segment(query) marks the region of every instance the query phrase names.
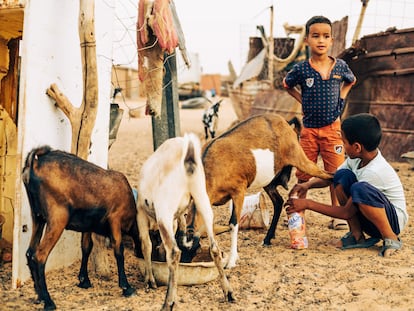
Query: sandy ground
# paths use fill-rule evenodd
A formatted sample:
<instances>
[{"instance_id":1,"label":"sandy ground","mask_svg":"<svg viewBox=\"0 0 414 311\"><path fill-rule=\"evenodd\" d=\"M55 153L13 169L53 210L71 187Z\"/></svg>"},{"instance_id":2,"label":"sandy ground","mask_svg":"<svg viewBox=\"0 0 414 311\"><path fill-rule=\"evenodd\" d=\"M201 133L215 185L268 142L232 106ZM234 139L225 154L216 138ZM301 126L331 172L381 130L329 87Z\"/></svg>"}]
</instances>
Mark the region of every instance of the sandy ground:
<instances>
[{"instance_id":1,"label":"sandy ground","mask_svg":"<svg viewBox=\"0 0 414 311\"><path fill-rule=\"evenodd\" d=\"M190 286L179 286L176 310L382 310L414 310L414 229L412 220L400 236L405 245L394 257L385 259L378 256L381 243L369 249L339 250L330 245L333 239L339 238L347 232L327 229L330 218L307 211L306 216L309 248L305 250L294 250L289 248L289 237L287 228L280 222L271 247L263 247L262 242L267 230L246 230L239 233L239 259L237 267L227 271L237 302L230 304L225 302L219 283L215 280L205 284ZM137 289L137 295L124 299L117 284L116 266L110 249L107 254L113 272L109 279L90 273L93 288L85 290L77 287L77 276L80 263L76 262L72 266L47 273L47 283L52 297L60 310L158 310L163 303L166 287L162 286L155 290L145 292L142 275L137 268L137 261L129 247L125 253L127 275L132 286ZM109 166L124 173L133 187L137 187L137 176L142 162L152 153L152 136L151 121L150 117L131 118L125 113L116 141L110 149ZM0 310L41 310L42 306L32 304L35 295L32 281L28 281L24 286L16 290L10 290L10 263L0 267ZM413 171L407 163L392 163L404 185L409 214L414 215ZM181 132L192 131L202 136L203 130L201 121L202 109L181 109ZM236 119L230 102L227 98L221 106L219 128L222 132ZM215 208L216 223L227 224L229 213L226 205ZM329 195L326 189L310 191L309 197L329 203ZM230 244L230 233L218 235L218 240L223 251L228 252ZM129 108L139 107L141 103L128 103ZM287 192L281 189L281 193L286 198ZM296 180L293 175L290 185Z\"/></svg>"}]
</instances>

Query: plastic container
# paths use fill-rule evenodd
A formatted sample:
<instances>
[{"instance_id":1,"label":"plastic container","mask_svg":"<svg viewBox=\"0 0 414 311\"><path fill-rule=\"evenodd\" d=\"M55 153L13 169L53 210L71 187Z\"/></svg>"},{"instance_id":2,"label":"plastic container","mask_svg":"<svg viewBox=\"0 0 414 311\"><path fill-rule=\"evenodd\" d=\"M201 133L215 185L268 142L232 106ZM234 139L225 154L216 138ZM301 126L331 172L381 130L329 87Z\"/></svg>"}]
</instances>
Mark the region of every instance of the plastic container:
<instances>
[{"instance_id":1,"label":"plastic container","mask_svg":"<svg viewBox=\"0 0 414 311\"><path fill-rule=\"evenodd\" d=\"M304 249L308 248L308 240L306 234L306 225L304 216L304 212L296 212L288 215L288 226L291 243L290 247L293 249ZM297 196L290 196L293 198L297 198Z\"/></svg>"}]
</instances>

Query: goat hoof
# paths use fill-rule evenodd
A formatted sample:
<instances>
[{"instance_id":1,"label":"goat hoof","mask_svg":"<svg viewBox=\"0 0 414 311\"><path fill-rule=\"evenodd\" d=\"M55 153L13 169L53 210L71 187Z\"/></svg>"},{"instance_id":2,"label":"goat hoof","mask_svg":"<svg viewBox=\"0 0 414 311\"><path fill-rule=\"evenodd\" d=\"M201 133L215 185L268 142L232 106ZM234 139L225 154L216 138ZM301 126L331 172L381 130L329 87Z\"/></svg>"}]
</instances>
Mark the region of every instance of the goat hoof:
<instances>
[{"instance_id":1,"label":"goat hoof","mask_svg":"<svg viewBox=\"0 0 414 311\"><path fill-rule=\"evenodd\" d=\"M44 308L45 311L54 310L56 310L56 306L53 301L48 302L50 303L45 303Z\"/></svg>"},{"instance_id":2,"label":"goat hoof","mask_svg":"<svg viewBox=\"0 0 414 311\"><path fill-rule=\"evenodd\" d=\"M234 297L232 292L228 292L227 295L227 301L230 302L234 303L236 301Z\"/></svg>"},{"instance_id":3,"label":"goat hoof","mask_svg":"<svg viewBox=\"0 0 414 311\"><path fill-rule=\"evenodd\" d=\"M91 288L92 286L91 282L89 281L91 280L83 280L85 281L81 281L77 286L80 288L87 289L87 288Z\"/></svg>"},{"instance_id":4,"label":"goat hoof","mask_svg":"<svg viewBox=\"0 0 414 311\"><path fill-rule=\"evenodd\" d=\"M171 305L167 304L169 303L164 303L161 309L161 311L172 311L174 307L174 303L175 304L173 301Z\"/></svg>"},{"instance_id":5,"label":"goat hoof","mask_svg":"<svg viewBox=\"0 0 414 311\"><path fill-rule=\"evenodd\" d=\"M135 294L136 290L134 289L136 288L131 287L123 289L123 296L125 297L129 297Z\"/></svg>"},{"instance_id":6,"label":"goat hoof","mask_svg":"<svg viewBox=\"0 0 414 311\"><path fill-rule=\"evenodd\" d=\"M146 290L149 291L149 289L157 289L157 286L155 282L148 281L146 285Z\"/></svg>"},{"instance_id":7,"label":"goat hoof","mask_svg":"<svg viewBox=\"0 0 414 311\"><path fill-rule=\"evenodd\" d=\"M272 245L270 241L263 241L263 246L268 247Z\"/></svg>"}]
</instances>

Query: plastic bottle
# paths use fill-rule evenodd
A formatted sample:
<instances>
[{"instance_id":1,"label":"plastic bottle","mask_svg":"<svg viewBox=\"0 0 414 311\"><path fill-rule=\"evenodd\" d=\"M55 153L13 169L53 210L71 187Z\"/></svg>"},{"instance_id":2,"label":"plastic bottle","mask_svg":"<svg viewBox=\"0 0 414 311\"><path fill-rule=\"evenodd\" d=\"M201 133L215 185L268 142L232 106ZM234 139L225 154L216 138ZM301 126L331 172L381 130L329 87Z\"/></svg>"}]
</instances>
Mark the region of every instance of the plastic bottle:
<instances>
[{"instance_id":1,"label":"plastic bottle","mask_svg":"<svg viewBox=\"0 0 414 311\"><path fill-rule=\"evenodd\" d=\"M308 248L308 240L306 234L306 225L304 216L304 212L295 212L288 215L288 226L291 243L290 247L293 249L304 249ZM296 198L298 197L292 194L291 198Z\"/></svg>"}]
</instances>

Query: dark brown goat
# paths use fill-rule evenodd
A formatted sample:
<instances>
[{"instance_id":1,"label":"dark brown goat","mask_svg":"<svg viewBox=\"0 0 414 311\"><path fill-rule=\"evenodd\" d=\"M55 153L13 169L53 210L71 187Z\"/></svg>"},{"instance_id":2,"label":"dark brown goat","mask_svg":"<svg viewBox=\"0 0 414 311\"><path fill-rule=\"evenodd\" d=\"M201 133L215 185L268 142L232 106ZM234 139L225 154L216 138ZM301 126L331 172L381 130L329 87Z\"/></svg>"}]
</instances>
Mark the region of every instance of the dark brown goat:
<instances>
[{"instance_id":1,"label":"dark brown goat","mask_svg":"<svg viewBox=\"0 0 414 311\"><path fill-rule=\"evenodd\" d=\"M126 233L134 239L136 256L140 251L139 236L136 217L137 213L132 190L125 176L118 172L104 169L72 154L57 150L52 150L48 145L32 150L27 156L22 176L30 203L33 226L30 244L26 254L28 264L34 284L35 291L38 296L37 303L44 302L44 310L53 310L57 307L51 298L47 289L45 277L45 267L48 256L60 237L64 229L82 232L82 258L80 271L78 277L80 282L78 286L82 288L87 288L91 287L87 269L87 262L93 246L91 232L110 238L113 247L118 269L119 285L122 289L124 297L132 295L135 291L128 282L124 270L124 259L122 239L122 233Z\"/></svg>"}]
</instances>

